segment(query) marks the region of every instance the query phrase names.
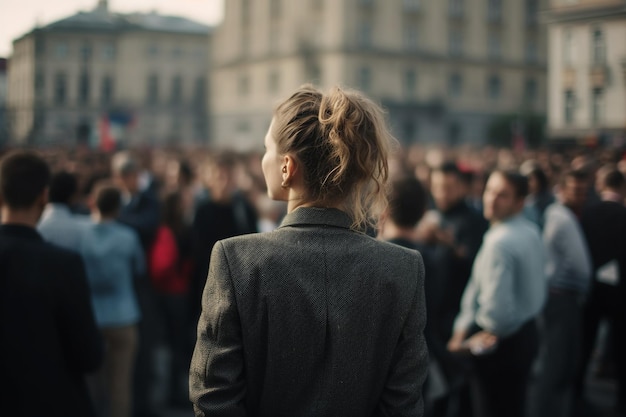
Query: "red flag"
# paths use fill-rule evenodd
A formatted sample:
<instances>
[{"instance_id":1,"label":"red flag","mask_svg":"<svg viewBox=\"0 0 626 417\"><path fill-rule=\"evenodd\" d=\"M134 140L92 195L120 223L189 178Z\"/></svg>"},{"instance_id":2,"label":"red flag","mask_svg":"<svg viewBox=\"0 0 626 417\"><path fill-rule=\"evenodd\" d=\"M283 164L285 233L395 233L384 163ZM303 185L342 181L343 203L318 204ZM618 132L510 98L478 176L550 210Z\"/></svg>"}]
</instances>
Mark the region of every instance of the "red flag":
<instances>
[{"instance_id":1,"label":"red flag","mask_svg":"<svg viewBox=\"0 0 626 417\"><path fill-rule=\"evenodd\" d=\"M100 149L106 152L112 152L115 148L115 141L111 134L110 123L108 116L106 114L101 118L100 125Z\"/></svg>"}]
</instances>

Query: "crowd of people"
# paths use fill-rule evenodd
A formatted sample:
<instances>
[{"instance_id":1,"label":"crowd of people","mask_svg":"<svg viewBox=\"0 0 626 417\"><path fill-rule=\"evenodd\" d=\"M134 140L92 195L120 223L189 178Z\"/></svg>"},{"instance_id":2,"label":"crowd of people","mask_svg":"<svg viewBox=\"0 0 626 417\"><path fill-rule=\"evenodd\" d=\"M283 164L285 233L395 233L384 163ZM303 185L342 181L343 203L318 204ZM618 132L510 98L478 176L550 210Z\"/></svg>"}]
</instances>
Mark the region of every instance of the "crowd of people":
<instances>
[{"instance_id":1,"label":"crowd of people","mask_svg":"<svg viewBox=\"0 0 626 417\"><path fill-rule=\"evenodd\" d=\"M426 147L414 146L387 151L385 141L392 145L376 106L362 96L337 90L326 96L305 87L276 109L265 143L266 155L206 149L130 149L111 154L83 148L7 151L0 166L0 268L2 272L2 372L16 382L0 393L0 415L155 416L162 405L191 408L190 393L197 415L238 415L255 410L261 415L423 415L434 417L533 416L586 416L585 391L592 360L611 370L617 379L616 412L626 416L626 411L626 308L626 161L623 150L582 148L525 150ZM168 351L166 376L158 373L159 348ZM379 214L367 208L382 194L389 202ZM48 407L46 412L28 411L31 394ZM157 385L167 386L167 398L157 398ZM597 342L601 322L609 331ZM354 113L372 125L356 124ZM313 143L326 137L333 147ZM44 344L47 357L34 347Z\"/></svg>"}]
</instances>

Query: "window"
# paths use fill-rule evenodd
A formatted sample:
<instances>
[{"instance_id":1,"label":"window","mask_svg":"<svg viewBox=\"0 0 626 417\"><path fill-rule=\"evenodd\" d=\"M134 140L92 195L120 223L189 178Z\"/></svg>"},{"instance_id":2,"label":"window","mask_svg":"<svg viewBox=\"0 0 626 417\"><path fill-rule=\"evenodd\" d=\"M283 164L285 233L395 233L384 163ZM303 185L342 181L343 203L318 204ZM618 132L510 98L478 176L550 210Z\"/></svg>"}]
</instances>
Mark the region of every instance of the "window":
<instances>
[{"instance_id":1,"label":"window","mask_svg":"<svg viewBox=\"0 0 626 417\"><path fill-rule=\"evenodd\" d=\"M45 78L44 74L41 70L37 70L35 77L35 93L36 97L41 97L43 94L45 90Z\"/></svg>"},{"instance_id":2,"label":"window","mask_svg":"<svg viewBox=\"0 0 626 417\"><path fill-rule=\"evenodd\" d=\"M604 37L602 29L596 27L593 29L592 36L592 56L593 64L597 65L601 65L605 64L606 58L606 46Z\"/></svg>"},{"instance_id":3,"label":"window","mask_svg":"<svg viewBox=\"0 0 626 417\"><path fill-rule=\"evenodd\" d=\"M102 55L103 59L107 60L111 60L115 58L116 53L115 46L113 43L105 43L102 48Z\"/></svg>"},{"instance_id":4,"label":"window","mask_svg":"<svg viewBox=\"0 0 626 417\"><path fill-rule=\"evenodd\" d=\"M525 80L524 89L524 93L525 101L528 103L532 103L536 100L537 96L537 81L533 78L528 78Z\"/></svg>"},{"instance_id":5,"label":"window","mask_svg":"<svg viewBox=\"0 0 626 417\"><path fill-rule=\"evenodd\" d=\"M148 77L147 84L147 90L146 99L149 104L157 104L159 97L159 84L158 75L153 74Z\"/></svg>"},{"instance_id":6,"label":"window","mask_svg":"<svg viewBox=\"0 0 626 417\"><path fill-rule=\"evenodd\" d=\"M402 127L404 139L405 143L411 143L415 142L416 133L417 129L415 122L412 120L405 120Z\"/></svg>"},{"instance_id":7,"label":"window","mask_svg":"<svg viewBox=\"0 0 626 417\"><path fill-rule=\"evenodd\" d=\"M415 97L417 88L417 79L416 70L410 69L404 72L404 92L406 98L411 99Z\"/></svg>"},{"instance_id":8,"label":"window","mask_svg":"<svg viewBox=\"0 0 626 417\"><path fill-rule=\"evenodd\" d=\"M86 104L89 102L90 90L90 83L89 76L85 71L79 76L78 96L78 100L79 104Z\"/></svg>"},{"instance_id":9,"label":"window","mask_svg":"<svg viewBox=\"0 0 626 417\"><path fill-rule=\"evenodd\" d=\"M307 67L307 77L309 81L310 82L319 85L322 83L322 71L320 66L316 64L312 64Z\"/></svg>"},{"instance_id":10,"label":"window","mask_svg":"<svg viewBox=\"0 0 626 417\"><path fill-rule=\"evenodd\" d=\"M461 135L461 127L459 123L455 121L451 122L450 122L447 128L448 134L448 141L449 145L458 145L460 141Z\"/></svg>"},{"instance_id":11,"label":"window","mask_svg":"<svg viewBox=\"0 0 626 417\"><path fill-rule=\"evenodd\" d=\"M463 47L462 36L459 31L451 31L449 34L449 54L452 56L461 56L463 52Z\"/></svg>"},{"instance_id":12,"label":"window","mask_svg":"<svg viewBox=\"0 0 626 417\"><path fill-rule=\"evenodd\" d=\"M171 95L170 100L172 104L180 104L182 100L182 80L181 76L177 75L172 80L171 91Z\"/></svg>"},{"instance_id":13,"label":"window","mask_svg":"<svg viewBox=\"0 0 626 417\"><path fill-rule=\"evenodd\" d=\"M406 49L410 50L414 50L418 49L418 28L416 24L412 23L406 23L404 29L404 45Z\"/></svg>"},{"instance_id":14,"label":"window","mask_svg":"<svg viewBox=\"0 0 626 417\"><path fill-rule=\"evenodd\" d=\"M592 92L592 103L591 107L592 113L591 115L592 119L592 123L595 124L601 123L604 119L604 112L605 114L604 105L604 92L602 88L594 88Z\"/></svg>"},{"instance_id":15,"label":"window","mask_svg":"<svg viewBox=\"0 0 626 417\"><path fill-rule=\"evenodd\" d=\"M497 23L501 21L502 13L502 0L488 0L488 8L487 13L488 21L493 23Z\"/></svg>"},{"instance_id":16,"label":"window","mask_svg":"<svg viewBox=\"0 0 626 417\"><path fill-rule=\"evenodd\" d=\"M499 33L490 33L488 39L488 57L492 60L501 60L501 41Z\"/></svg>"},{"instance_id":17,"label":"window","mask_svg":"<svg viewBox=\"0 0 626 417\"><path fill-rule=\"evenodd\" d=\"M501 94L501 82L500 77L496 75L493 75L489 77L487 85L487 93L489 98L493 100L500 98Z\"/></svg>"},{"instance_id":18,"label":"window","mask_svg":"<svg viewBox=\"0 0 626 417\"><path fill-rule=\"evenodd\" d=\"M359 46L364 47L371 47L372 43L372 26L371 21L367 20L362 20L359 25L358 40Z\"/></svg>"},{"instance_id":19,"label":"window","mask_svg":"<svg viewBox=\"0 0 626 417\"><path fill-rule=\"evenodd\" d=\"M61 105L65 104L66 100L67 90L66 92L67 86L67 78L65 74L60 73L55 76L54 97L54 102Z\"/></svg>"},{"instance_id":20,"label":"window","mask_svg":"<svg viewBox=\"0 0 626 417\"><path fill-rule=\"evenodd\" d=\"M360 90L366 93L370 91L371 87L372 80L371 71L369 67L361 67L358 72L357 80L357 84Z\"/></svg>"},{"instance_id":21,"label":"window","mask_svg":"<svg viewBox=\"0 0 626 417\"><path fill-rule=\"evenodd\" d=\"M539 12L538 7L538 0L526 0L525 7L525 17L526 25L530 27L537 25Z\"/></svg>"},{"instance_id":22,"label":"window","mask_svg":"<svg viewBox=\"0 0 626 417\"><path fill-rule=\"evenodd\" d=\"M55 46L55 56L60 59L67 58L69 54L69 50L68 45L66 42L57 42Z\"/></svg>"},{"instance_id":23,"label":"window","mask_svg":"<svg viewBox=\"0 0 626 417\"><path fill-rule=\"evenodd\" d=\"M563 56L564 64L568 66L574 66L576 57L575 42L574 35L572 29L566 29L563 35Z\"/></svg>"},{"instance_id":24,"label":"window","mask_svg":"<svg viewBox=\"0 0 626 417\"><path fill-rule=\"evenodd\" d=\"M574 121L575 99L574 92L571 90L565 91L564 104L564 120L566 124L570 124Z\"/></svg>"},{"instance_id":25,"label":"window","mask_svg":"<svg viewBox=\"0 0 626 417\"><path fill-rule=\"evenodd\" d=\"M148 47L147 52L149 57L156 57L159 53L159 49L157 44L155 43L151 43Z\"/></svg>"},{"instance_id":26,"label":"window","mask_svg":"<svg viewBox=\"0 0 626 417\"><path fill-rule=\"evenodd\" d=\"M270 0L270 18L274 19L279 18L280 18L281 14L281 0Z\"/></svg>"},{"instance_id":27,"label":"window","mask_svg":"<svg viewBox=\"0 0 626 417\"><path fill-rule=\"evenodd\" d=\"M244 96L248 95L250 87L249 84L249 80L248 76L244 75L240 75L238 81L237 91L239 96Z\"/></svg>"},{"instance_id":28,"label":"window","mask_svg":"<svg viewBox=\"0 0 626 417\"><path fill-rule=\"evenodd\" d=\"M106 76L102 79L101 92L101 101L103 105L107 105L112 103L113 99L113 80L111 76Z\"/></svg>"},{"instance_id":29,"label":"window","mask_svg":"<svg viewBox=\"0 0 626 417\"><path fill-rule=\"evenodd\" d=\"M242 27L246 28L250 22L250 0L242 0L241 5L241 19Z\"/></svg>"},{"instance_id":30,"label":"window","mask_svg":"<svg viewBox=\"0 0 626 417\"><path fill-rule=\"evenodd\" d=\"M464 7L463 0L449 0L449 16L455 18L459 18L463 17L464 11Z\"/></svg>"},{"instance_id":31,"label":"window","mask_svg":"<svg viewBox=\"0 0 626 417\"><path fill-rule=\"evenodd\" d=\"M279 34L278 25L274 24L270 24L269 31L269 51L272 52L277 52L279 48L278 46L279 44Z\"/></svg>"},{"instance_id":32,"label":"window","mask_svg":"<svg viewBox=\"0 0 626 417\"><path fill-rule=\"evenodd\" d=\"M86 60L90 59L91 57L92 50L91 46L88 42L84 42L81 47L80 52L81 59Z\"/></svg>"},{"instance_id":33,"label":"window","mask_svg":"<svg viewBox=\"0 0 626 417\"><path fill-rule=\"evenodd\" d=\"M404 9L407 11L416 11L420 9L420 5L421 1L419 0L403 0Z\"/></svg>"},{"instance_id":34,"label":"window","mask_svg":"<svg viewBox=\"0 0 626 417\"><path fill-rule=\"evenodd\" d=\"M463 81L462 76L458 73L454 73L449 76L448 83L448 93L450 97L460 97L462 94L463 85Z\"/></svg>"},{"instance_id":35,"label":"window","mask_svg":"<svg viewBox=\"0 0 626 417\"><path fill-rule=\"evenodd\" d=\"M207 93L206 88L206 79L203 77L198 77L195 82L194 97L194 105L198 108L203 109L206 104L206 97Z\"/></svg>"},{"instance_id":36,"label":"window","mask_svg":"<svg viewBox=\"0 0 626 417\"><path fill-rule=\"evenodd\" d=\"M40 57L45 55L46 49L46 45L43 39L36 39L35 42L35 54Z\"/></svg>"},{"instance_id":37,"label":"window","mask_svg":"<svg viewBox=\"0 0 626 417\"><path fill-rule=\"evenodd\" d=\"M312 9L316 11L320 11L322 10L324 5L324 1L322 0L311 0L312 2Z\"/></svg>"},{"instance_id":38,"label":"window","mask_svg":"<svg viewBox=\"0 0 626 417\"><path fill-rule=\"evenodd\" d=\"M268 80L268 91L273 94L277 93L279 90L279 74L277 70L273 70L269 73Z\"/></svg>"},{"instance_id":39,"label":"window","mask_svg":"<svg viewBox=\"0 0 626 417\"><path fill-rule=\"evenodd\" d=\"M368 7L373 6L374 0L358 0L359 5L366 7Z\"/></svg>"},{"instance_id":40,"label":"window","mask_svg":"<svg viewBox=\"0 0 626 417\"><path fill-rule=\"evenodd\" d=\"M249 51L250 43L250 25L251 21L250 16L251 15L250 10L250 0L241 0L241 26L240 45L240 49L243 55L247 55Z\"/></svg>"},{"instance_id":41,"label":"window","mask_svg":"<svg viewBox=\"0 0 626 417\"><path fill-rule=\"evenodd\" d=\"M533 39L529 39L526 44L525 53L525 58L527 63L529 63L533 64L538 62L538 49L537 42Z\"/></svg>"}]
</instances>

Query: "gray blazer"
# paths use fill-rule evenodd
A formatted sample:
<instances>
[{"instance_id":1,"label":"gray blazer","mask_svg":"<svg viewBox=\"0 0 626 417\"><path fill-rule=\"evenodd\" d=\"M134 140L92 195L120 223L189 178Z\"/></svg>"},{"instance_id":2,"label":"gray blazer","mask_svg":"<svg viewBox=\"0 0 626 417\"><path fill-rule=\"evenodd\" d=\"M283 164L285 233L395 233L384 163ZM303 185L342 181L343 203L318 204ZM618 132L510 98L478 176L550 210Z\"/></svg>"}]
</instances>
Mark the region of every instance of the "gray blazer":
<instances>
[{"instance_id":1,"label":"gray blazer","mask_svg":"<svg viewBox=\"0 0 626 417\"><path fill-rule=\"evenodd\" d=\"M423 416L422 386L427 373L427 350L423 333L426 320L424 294L424 266L419 252L377 240L349 229L351 220L345 213L334 209L299 208L287 215L278 230L269 233L246 235L220 241L214 246L202 302L203 309L198 325L197 341L190 368L190 395L197 416L317 416Z\"/></svg>"}]
</instances>

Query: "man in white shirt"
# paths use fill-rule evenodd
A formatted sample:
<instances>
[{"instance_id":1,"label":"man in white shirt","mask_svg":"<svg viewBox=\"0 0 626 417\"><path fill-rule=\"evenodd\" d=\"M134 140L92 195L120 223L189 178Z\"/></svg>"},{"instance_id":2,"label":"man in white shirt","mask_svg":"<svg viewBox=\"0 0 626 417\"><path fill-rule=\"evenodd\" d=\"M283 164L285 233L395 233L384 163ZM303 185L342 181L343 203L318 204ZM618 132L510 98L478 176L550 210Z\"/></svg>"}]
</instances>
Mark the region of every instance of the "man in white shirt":
<instances>
[{"instance_id":1,"label":"man in white shirt","mask_svg":"<svg viewBox=\"0 0 626 417\"><path fill-rule=\"evenodd\" d=\"M81 241L86 225L90 224L89 216L74 215L70 210L70 205L76 193L78 187L76 178L73 174L63 171L53 174L51 179L49 191L49 202L46 206L37 227L37 231L41 234L46 241L53 243L64 248L76 251L80 249Z\"/></svg>"},{"instance_id":2,"label":"man in white shirt","mask_svg":"<svg viewBox=\"0 0 626 417\"><path fill-rule=\"evenodd\" d=\"M525 413L527 383L531 367L538 349L538 337L535 319L543 307L547 291L544 269L544 250L538 228L523 217L522 212L528 187L526 178L516 173L496 171L489 177L483 197L484 215L491 224L474 263L471 276L463 296L461 310L455 322L453 336L447 345L451 352L473 354L473 366L472 384L475 414L484 417L523 417Z\"/></svg>"}]
</instances>

